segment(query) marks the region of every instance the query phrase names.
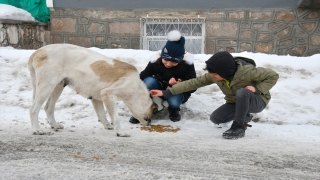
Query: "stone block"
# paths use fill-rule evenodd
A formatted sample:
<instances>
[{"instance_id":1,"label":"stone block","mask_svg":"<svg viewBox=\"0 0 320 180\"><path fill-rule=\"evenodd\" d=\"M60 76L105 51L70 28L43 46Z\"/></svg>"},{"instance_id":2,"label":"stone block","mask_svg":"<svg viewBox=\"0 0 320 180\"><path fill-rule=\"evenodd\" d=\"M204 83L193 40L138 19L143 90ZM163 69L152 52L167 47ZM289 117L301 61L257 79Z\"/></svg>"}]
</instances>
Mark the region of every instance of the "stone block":
<instances>
[{"instance_id":1,"label":"stone block","mask_svg":"<svg viewBox=\"0 0 320 180\"><path fill-rule=\"evenodd\" d=\"M303 19L308 20L317 20L319 17L319 13L316 11L314 11L309 13L305 16L304 17Z\"/></svg>"},{"instance_id":2,"label":"stone block","mask_svg":"<svg viewBox=\"0 0 320 180\"><path fill-rule=\"evenodd\" d=\"M320 35L311 35L310 38L310 43L311 45L320 47Z\"/></svg>"},{"instance_id":3,"label":"stone block","mask_svg":"<svg viewBox=\"0 0 320 180\"><path fill-rule=\"evenodd\" d=\"M259 42L255 43L254 50L254 52L258 52L270 54L273 52L274 44L274 40L273 40L269 42Z\"/></svg>"},{"instance_id":4,"label":"stone block","mask_svg":"<svg viewBox=\"0 0 320 180\"><path fill-rule=\"evenodd\" d=\"M95 33L93 34L100 33L105 33L106 31L106 25L103 23L99 23L93 22L89 25L88 29L88 33Z\"/></svg>"},{"instance_id":5,"label":"stone block","mask_svg":"<svg viewBox=\"0 0 320 180\"><path fill-rule=\"evenodd\" d=\"M225 19L225 12L223 11L216 11L214 12L210 12L207 14L206 15L207 18L212 19L210 18L215 19Z\"/></svg>"},{"instance_id":6,"label":"stone block","mask_svg":"<svg viewBox=\"0 0 320 180\"><path fill-rule=\"evenodd\" d=\"M226 51L230 53L232 53L236 52L236 47L226 47Z\"/></svg>"},{"instance_id":7,"label":"stone block","mask_svg":"<svg viewBox=\"0 0 320 180\"><path fill-rule=\"evenodd\" d=\"M237 36L238 27L238 23L236 22L207 22L206 27L206 32L207 36L223 37L227 37L234 38Z\"/></svg>"},{"instance_id":8,"label":"stone block","mask_svg":"<svg viewBox=\"0 0 320 180\"><path fill-rule=\"evenodd\" d=\"M271 37L270 33L266 32L262 32L258 34L258 40L267 40Z\"/></svg>"},{"instance_id":9,"label":"stone block","mask_svg":"<svg viewBox=\"0 0 320 180\"><path fill-rule=\"evenodd\" d=\"M280 39L285 37L289 35L290 35L291 29L291 27L289 26L285 28L280 31L275 33L274 36Z\"/></svg>"},{"instance_id":10,"label":"stone block","mask_svg":"<svg viewBox=\"0 0 320 180\"><path fill-rule=\"evenodd\" d=\"M245 17L245 12L241 11L242 12L228 12L228 18L231 19L244 19Z\"/></svg>"},{"instance_id":11,"label":"stone block","mask_svg":"<svg viewBox=\"0 0 320 180\"><path fill-rule=\"evenodd\" d=\"M237 40L217 40L217 45L225 46L226 45L236 45L237 44Z\"/></svg>"},{"instance_id":12,"label":"stone block","mask_svg":"<svg viewBox=\"0 0 320 180\"><path fill-rule=\"evenodd\" d=\"M79 24L88 24L89 22L89 18L85 17L80 17L79 22Z\"/></svg>"},{"instance_id":13,"label":"stone block","mask_svg":"<svg viewBox=\"0 0 320 180\"><path fill-rule=\"evenodd\" d=\"M64 43L64 41L63 37L59 36L51 35L51 39L50 40L51 44L62 43Z\"/></svg>"},{"instance_id":14,"label":"stone block","mask_svg":"<svg viewBox=\"0 0 320 180\"><path fill-rule=\"evenodd\" d=\"M6 30L7 29L3 28L3 24L0 24L0 44L1 42L0 47L2 45L6 45L7 41L6 43Z\"/></svg>"},{"instance_id":15,"label":"stone block","mask_svg":"<svg viewBox=\"0 0 320 180\"><path fill-rule=\"evenodd\" d=\"M18 28L14 25L9 25L8 27L7 25L7 30L8 40L9 44L17 44L19 41L19 37Z\"/></svg>"},{"instance_id":16,"label":"stone block","mask_svg":"<svg viewBox=\"0 0 320 180\"><path fill-rule=\"evenodd\" d=\"M113 41L122 42L128 42L128 38L124 37L117 37L113 38L115 40Z\"/></svg>"},{"instance_id":17,"label":"stone block","mask_svg":"<svg viewBox=\"0 0 320 180\"><path fill-rule=\"evenodd\" d=\"M306 44L306 39L300 38L297 39L297 44Z\"/></svg>"},{"instance_id":18,"label":"stone block","mask_svg":"<svg viewBox=\"0 0 320 180\"><path fill-rule=\"evenodd\" d=\"M96 36L95 39L95 43L98 44L104 44L105 42L105 36Z\"/></svg>"},{"instance_id":19,"label":"stone block","mask_svg":"<svg viewBox=\"0 0 320 180\"><path fill-rule=\"evenodd\" d=\"M279 46L288 46L293 45L293 41L294 43L293 39L285 39L287 40L282 40L279 42Z\"/></svg>"},{"instance_id":20,"label":"stone block","mask_svg":"<svg viewBox=\"0 0 320 180\"><path fill-rule=\"evenodd\" d=\"M305 23L301 23L302 26L306 31L311 32L315 29L316 25L316 23L314 22L307 22Z\"/></svg>"},{"instance_id":21,"label":"stone block","mask_svg":"<svg viewBox=\"0 0 320 180\"><path fill-rule=\"evenodd\" d=\"M241 22L241 23L240 27L243 28L248 29L246 28L250 28L251 23L247 22Z\"/></svg>"},{"instance_id":22,"label":"stone block","mask_svg":"<svg viewBox=\"0 0 320 180\"><path fill-rule=\"evenodd\" d=\"M130 35L140 35L140 22L110 22L109 25L109 33L112 34Z\"/></svg>"},{"instance_id":23,"label":"stone block","mask_svg":"<svg viewBox=\"0 0 320 180\"><path fill-rule=\"evenodd\" d=\"M306 46L297 46L292 48L291 48L286 51L285 54L288 54L292 56L302 56L306 50Z\"/></svg>"},{"instance_id":24,"label":"stone block","mask_svg":"<svg viewBox=\"0 0 320 180\"><path fill-rule=\"evenodd\" d=\"M251 30L243 30L245 31L241 31L240 35L240 39L255 39L255 32Z\"/></svg>"},{"instance_id":25,"label":"stone block","mask_svg":"<svg viewBox=\"0 0 320 180\"><path fill-rule=\"evenodd\" d=\"M270 11L250 11L252 12L248 12L248 19L253 20L262 20L264 21L271 20L272 14L272 12Z\"/></svg>"},{"instance_id":26,"label":"stone block","mask_svg":"<svg viewBox=\"0 0 320 180\"><path fill-rule=\"evenodd\" d=\"M252 43L244 42L242 43L240 43L240 52L247 51L248 52L252 52Z\"/></svg>"},{"instance_id":27,"label":"stone block","mask_svg":"<svg viewBox=\"0 0 320 180\"><path fill-rule=\"evenodd\" d=\"M274 31L284 26L286 24L280 23L272 22L268 24L268 28L273 31Z\"/></svg>"},{"instance_id":28,"label":"stone block","mask_svg":"<svg viewBox=\"0 0 320 180\"><path fill-rule=\"evenodd\" d=\"M65 39L65 43L73 44L76 45L84 47L91 47L93 46L92 39L90 36L66 36Z\"/></svg>"},{"instance_id":29,"label":"stone block","mask_svg":"<svg viewBox=\"0 0 320 180\"><path fill-rule=\"evenodd\" d=\"M320 54L320 50L311 50L305 55L310 56L317 54Z\"/></svg>"},{"instance_id":30,"label":"stone block","mask_svg":"<svg viewBox=\"0 0 320 180\"><path fill-rule=\"evenodd\" d=\"M289 11L290 12L286 11L278 11L277 13L276 11L275 20L279 21L290 22L294 21L296 18L293 12Z\"/></svg>"},{"instance_id":31,"label":"stone block","mask_svg":"<svg viewBox=\"0 0 320 180\"><path fill-rule=\"evenodd\" d=\"M262 29L264 27L264 23L253 23L252 27L255 29Z\"/></svg>"},{"instance_id":32,"label":"stone block","mask_svg":"<svg viewBox=\"0 0 320 180\"><path fill-rule=\"evenodd\" d=\"M86 33L85 29L85 25L79 25L78 28L78 33L81 34L85 34Z\"/></svg>"},{"instance_id":33,"label":"stone block","mask_svg":"<svg viewBox=\"0 0 320 180\"><path fill-rule=\"evenodd\" d=\"M205 52L207 54L214 54L215 52L215 44L213 40L211 39L206 39Z\"/></svg>"},{"instance_id":34,"label":"stone block","mask_svg":"<svg viewBox=\"0 0 320 180\"><path fill-rule=\"evenodd\" d=\"M45 31L44 34L44 45L52 44L51 43L51 37L50 39L51 35L50 31Z\"/></svg>"},{"instance_id":35,"label":"stone block","mask_svg":"<svg viewBox=\"0 0 320 180\"><path fill-rule=\"evenodd\" d=\"M51 21L51 30L52 32L63 33L72 33L76 32L76 28L77 20L74 18L53 18Z\"/></svg>"},{"instance_id":36,"label":"stone block","mask_svg":"<svg viewBox=\"0 0 320 180\"><path fill-rule=\"evenodd\" d=\"M111 48L113 49L117 49L122 48L121 44L119 43L111 43Z\"/></svg>"},{"instance_id":37,"label":"stone block","mask_svg":"<svg viewBox=\"0 0 320 180\"><path fill-rule=\"evenodd\" d=\"M45 37L45 32L44 28L40 26L26 25L21 25L19 26L20 34L20 42L21 48L26 49L37 49L45 45L44 40L45 42L44 35Z\"/></svg>"},{"instance_id":38,"label":"stone block","mask_svg":"<svg viewBox=\"0 0 320 180\"><path fill-rule=\"evenodd\" d=\"M296 11L299 17L304 14L309 10L307 9L297 9L297 11Z\"/></svg>"},{"instance_id":39,"label":"stone block","mask_svg":"<svg viewBox=\"0 0 320 180\"><path fill-rule=\"evenodd\" d=\"M217 52L219 52L226 51L225 47L221 47L217 46Z\"/></svg>"},{"instance_id":40,"label":"stone block","mask_svg":"<svg viewBox=\"0 0 320 180\"><path fill-rule=\"evenodd\" d=\"M302 24L301 26L299 25L294 25L292 31L291 36L295 37L299 37L308 38L309 35L306 30L302 28Z\"/></svg>"}]
</instances>

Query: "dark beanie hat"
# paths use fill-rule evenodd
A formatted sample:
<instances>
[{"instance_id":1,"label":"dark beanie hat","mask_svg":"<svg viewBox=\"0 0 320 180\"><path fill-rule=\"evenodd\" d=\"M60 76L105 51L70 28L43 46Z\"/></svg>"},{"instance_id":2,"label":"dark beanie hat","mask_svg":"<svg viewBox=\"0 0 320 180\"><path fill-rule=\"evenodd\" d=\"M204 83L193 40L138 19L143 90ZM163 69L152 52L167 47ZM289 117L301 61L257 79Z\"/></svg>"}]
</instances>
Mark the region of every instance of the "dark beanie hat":
<instances>
[{"instance_id":1,"label":"dark beanie hat","mask_svg":"<svg viewBox=\"0 0 320 180\"><path fill-rule=\"evenodd\" d=\"M237 70L237 66L235 61L233 57L230 53L226 52L219 52L215 54L205 62L209 70L213 72L218 74L220 76L225 79L232 79L234 75Z\"/></svg>"},{"instance_id":2,"label":"dark beanie hat","mask_svg":"<svg viewBox=\"0 0 320 180\"><path fill-rule=\"evenodd\" d=\"M161 52L161 58L178 63L182 61L185 53L185 49L184 47L185 43L185 39L178 30L174 30L168 33L168 40L165 45Z\"/></svg>"}]
</instances>

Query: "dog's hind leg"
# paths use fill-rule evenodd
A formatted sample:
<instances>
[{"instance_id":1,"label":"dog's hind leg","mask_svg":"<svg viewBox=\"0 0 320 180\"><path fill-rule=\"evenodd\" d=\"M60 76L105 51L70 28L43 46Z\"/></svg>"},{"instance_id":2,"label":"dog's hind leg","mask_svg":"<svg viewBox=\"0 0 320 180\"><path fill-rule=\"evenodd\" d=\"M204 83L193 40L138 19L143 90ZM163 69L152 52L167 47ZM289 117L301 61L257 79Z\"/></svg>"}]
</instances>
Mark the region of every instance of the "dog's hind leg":
<instances>
[{"instance_id":1,"label":"dog's hind leg","mask_svg":"<svg viewBox=\"0 0 320 180\"><path fill-rule=\"evenodd\" d=\"M64 81L62 80L55 88L51 94L44 108L45 111L48 119L48 122L53 130L56 131L58 131L58 129L63 129L63 126L60 124L56 123L55 119L54 114L55 105L62 92L64 88Z\"/></svg>"},{"instance_id":2,"label":"dog's hind leg","mask_svg":"<svg viewBox=\"0 0 320 180\"><path fill-rule=\"evenodd\" d=\"M36 79L35 72L33 68L34 67L30 67L30 72L32 87L33 90L32 101L34 101L36 92Z\"/></svg>"},{"instance_id":3,"label":"dog's hind leg","mask_svg":"<svg viewBox=\"0 0 320 180\"><path fill-rule=\"evenodd\" d=\"M117 97L113 94L112 90L105 89L101 91L101 97L108 112L111 120L111 122L114 126L115 132L116 130L116 135L122 137L128 137L131 136L125 133L121 132L120 121L119 123L117 108L116 103Z\"/></svg>"},{"instance_id":4,"label":"dog's hind leg","mask_svg":"<svg viewBox=\"0 0 320 180\"><path fill-rule=\"evenodd\" d=\"M98 100L92 99L92 103L95 111L98 117L98 121L100 121L103 125L105 128L106 129L113 129L113 128L112 124L110 124L106 117L106 112L103 105L103 102Z\"/></svg>"},{"instance_id":5,"label":"dog's hind leg","mask_svg":"<svg viewBox=\"0 0 320 180\"><path fill-rule=\"evenodd\" d=\"M39 112L43 103L46 101L52 92L54 88L54 85L52 88L50 85L43 83L36 87L35 96L32 106L30 110L30 116L32 127L34 132L32 133L35 135L41 135L45 134L43 130L40 129L38 118Z\"/></svg>"}]
</instances>

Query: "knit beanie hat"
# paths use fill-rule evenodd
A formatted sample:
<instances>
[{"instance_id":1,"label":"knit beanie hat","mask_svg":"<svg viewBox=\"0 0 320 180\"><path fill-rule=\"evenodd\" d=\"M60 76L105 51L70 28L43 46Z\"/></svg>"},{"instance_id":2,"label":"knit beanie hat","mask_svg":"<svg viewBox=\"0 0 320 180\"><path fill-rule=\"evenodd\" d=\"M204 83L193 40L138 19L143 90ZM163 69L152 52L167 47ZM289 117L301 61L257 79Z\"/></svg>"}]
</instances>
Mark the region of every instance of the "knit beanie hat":
<instances>
[{"instance_id":1,"label":"knit beanie hat","mask_svg":"<svg viewBox=\"0 0 320 180\"><path fill-rule=\"evenodd\" d=\"M174 30L170 32L169 32L167 36L168 41L166 43L164 47L161 52L161 58L178 63L182 61L185 53L185 49L184 47L185 43L185 39L178 30Z\"/></svg>"},{"instance_id":2,"label":"knit beanie hat","mask_svg":"<svg viewBox=\"0 0 320 180\"><path fill-rule=\"evenodd\" d=\"M227 79L231 80L237 70L237 66L235 61L233 57L230 53L226 52L219 52L215 54L205 62L207 66L210 70L211 71L218 74L220 76L225 79Z\"/></svg>"}]
</instances>

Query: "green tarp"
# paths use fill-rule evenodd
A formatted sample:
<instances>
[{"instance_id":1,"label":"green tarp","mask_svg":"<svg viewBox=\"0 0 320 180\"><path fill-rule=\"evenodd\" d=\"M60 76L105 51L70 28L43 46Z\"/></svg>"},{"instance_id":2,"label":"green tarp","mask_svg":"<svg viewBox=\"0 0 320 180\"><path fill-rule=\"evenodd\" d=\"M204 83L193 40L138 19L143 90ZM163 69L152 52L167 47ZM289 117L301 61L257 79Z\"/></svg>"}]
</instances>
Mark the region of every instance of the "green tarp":
<instances>
[{"instance_id":1,"label":"green tarp","mask_svg":"<svg viewBox=\"0 0 320 180\"><path fill-rule=\"evenodd\" d=\"M37 21L44 22L49 22L50 20L50 11L48 7L46 5L46 0L0 0L0 4L6 4L14 6L25 10L29 12Z\"/></svg>"}]
</instances>

